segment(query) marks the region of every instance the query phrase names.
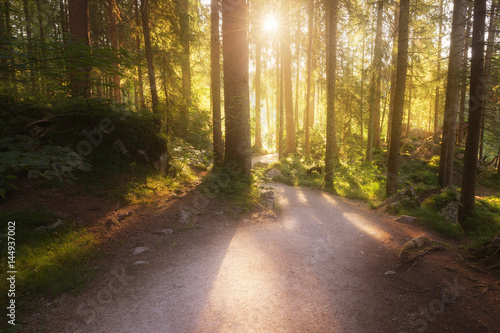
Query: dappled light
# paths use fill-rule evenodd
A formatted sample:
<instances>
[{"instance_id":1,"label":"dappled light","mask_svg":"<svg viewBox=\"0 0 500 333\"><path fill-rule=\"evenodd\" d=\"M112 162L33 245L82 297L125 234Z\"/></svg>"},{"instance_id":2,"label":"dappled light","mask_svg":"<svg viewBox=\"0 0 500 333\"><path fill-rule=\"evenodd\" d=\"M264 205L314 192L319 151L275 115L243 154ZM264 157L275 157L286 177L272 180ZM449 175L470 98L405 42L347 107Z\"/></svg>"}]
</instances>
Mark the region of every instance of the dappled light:
<instances>
[{"instance_id":1,"label":"dappled light","mask_svg":"<svg viewBox=\"0 0 500 333\"><path fill-rule=\"evenodd\" d=\"M0 287L0 302L5 305L0 332L335 332L487 332L498 326L500 292L494 288L500 269L500 11L498 0L367 1L265 0L8 0L0 1Z\"/></svg>"}]
</instances>

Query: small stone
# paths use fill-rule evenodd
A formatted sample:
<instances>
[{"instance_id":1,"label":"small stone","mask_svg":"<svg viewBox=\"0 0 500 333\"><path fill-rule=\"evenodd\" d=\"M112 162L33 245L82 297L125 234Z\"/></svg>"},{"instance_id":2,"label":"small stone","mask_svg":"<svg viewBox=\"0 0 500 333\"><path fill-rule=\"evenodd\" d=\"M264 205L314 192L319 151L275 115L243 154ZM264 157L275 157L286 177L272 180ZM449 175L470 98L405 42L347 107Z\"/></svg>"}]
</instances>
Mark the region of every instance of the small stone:
<instances>
[{"instance_id":1,"label":"small stone","mask_svg":"<svg viewBox=\"0 0 500 333\"><path fill-rule=\"evenodd\" d=\"M149 248L145 247L137 247L132 251L132 255L138 255L150 250Z\"/></svg>"},{"instance_id":2,"label":"small stone","mask_svg":"<svg viewBox=\"0 0 500 333\"><path fill-rule=\"evenodd\" d=\"M131 264L135 266L140 265L145 265L149 263L145 261L136 261Z\"/></svg>"},{"instance_id":3,"label":"small stone","mask_svg":"<svg viewBox=\"0 0 500 333\"><path fill-rule=\"evenodd\" d=\"M260 196L265 206L270 207L270 208L274 207L275 199L275 193L272 191L268 191L261 193L261 195Z\"/></svg>"},{"instance_id":4,"label":"small stone","mask_svg":"<svg viewBox=\"0 0 500 333\"><path fill-rule=\"evenodd\" d=\"M411 224L415 223L417 220L417 218L415 217L410 216L406 215L402 215L394 219L395 222L397 222Z\"/></svg>"},{"instance_id":5,"label":"small stone","mask_svg":"<svg viewBox=\"0 0 500 333\"><path fill-rule=\"evenodd\" d=\"M115 218L111 218L106 221L105 225L108 229L118 225L119 223L119 221Z\"/></svg>"},{"instance_id":6,"label":"small stone","mask_svg":"<svg viewBox=\"0 0 500 333\"><path fill-rule=\"evenodd\" d=\"M423 246L431 243L430 239L426 236L422 235L422 236L417 237L412 240L413 243L414 241L415 246L419 248Z\"/></svg>"},{"instance_id":7,"label":"small stone","mask_svg":"<svg viewBox=\"0 0 500 333\"><path fill-rule=\"evenodd\" d=\"M266 170L265 176L270 179L273 180L277 177L283 177L282 173L278 170L278 169L274 168L267 171Z\"/></svg>"},{"instance_id":8,"label":"small stone","mask_svg":"<svg viewBox=\"0 0 500 333\"><path fill-rule=\"evenodd\" d=\"M179 222L184 223L188 222L191 216L191 212L183 209L182 208L179 212Z\"/></svg>"},{"instance_id":9,"label":"small stone","mask_svg":"<svg viewBox=\"0 0 500 333\"><path fill-rule=\"evenodd\" d=\"M56 222L48 227L50 229L54 229L64 224L64 223L61 219L57 219L57 222Z\"/></svg>"},{"instance_id":10,"label":"small stone","mask_svg":"<svg viewBox=\"0 0 500 333\"><path fill-rule=\"evenodd\" d=\"M241 222L245 223L249 223L250 221L247 219L245 219Z\"/></svg>"},{"instance_id":11,"label":"small stone","mask_svg":"<svg viewBox=\"0 0 500 333\"><path fill-rule=\"evenodd\" d=\"M134 212L128 211L130 212L124 212L117 214L117 220L120 221L121 221L126 218L134 214L132 213Z\"/></svg>"},{"instance_id":12,"label":"small stone","mask_svg":"<svg viewBox=\"0 0 500 333\"><path fill-rule=\"evenodd\" d=\"M387 271L383 274L386 275L393 275L397 273L394 271Z\"/></svg>"},{"instance_id":13,"label":"small stone","mask_svg":"<svg viewBox=\"0 0 500 333\"><path fill-rule=\"evenodd\" d=\"M159 230L154 231L154 234L171 234L173 233L173 229L169 229L171 228L167 229Z\"/></svg>"},{"instance_id":14,"label":"small stone","mask_svg":"<svg viewBox=\"0 0 500 333\"><path fill-rule=\"evenodd\" d=\"M215 212L215 214L220 216L224 214L224 213L223 209L222 211Z\"/></svg>"}]
</instances>

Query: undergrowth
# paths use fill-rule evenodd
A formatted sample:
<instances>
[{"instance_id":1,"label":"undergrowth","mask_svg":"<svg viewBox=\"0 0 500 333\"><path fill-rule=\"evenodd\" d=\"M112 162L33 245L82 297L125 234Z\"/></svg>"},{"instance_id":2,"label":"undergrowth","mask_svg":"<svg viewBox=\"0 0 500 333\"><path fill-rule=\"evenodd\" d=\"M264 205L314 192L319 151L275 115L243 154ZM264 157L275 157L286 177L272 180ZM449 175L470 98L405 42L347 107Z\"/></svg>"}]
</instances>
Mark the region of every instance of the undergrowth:
<instances>
[{"instance_id":1,"label":"undergrowth","mask_svg":"<svg viewBox=\"0 0 500 333\"><path fill-rule=\"evenodd\" d=\"M259 203L260 199L260 193L259 188L263 187L254 175L247 175L234 172L227 168L220 168L222 169L215 170L204 177L200 186L200 191L209 197L212 196L224 200L230 200L244 211L250 211L255 204Z\"/></svg>"},{"instance_id":2,"label":"undergrowth","mask_svg":"<svg viewBox=\"0 0 500 333\"><path fill-rule=\"evenodd\" d=\"M8 290L7 278L8 264L6 238L8 221L15 221L15 236L16 250L15 255L16 285L16 308L18 312L17 317L22 319L22 312L33 306L32 301L45 297L51 298L71 290L77 292L89 278L95 274L90 262L99 255L96 249L98 241L87 229L81 228L71 221L67 221L62 225L52 229L48 227L62 217L41 208L32 210L0 211L1 231L0 290ZM7 302L7 293L3 293L0 297L3 305Z\"/></svg>"},{"instance_id":3,"label":"undergrowth","mask_svg":"<svg viewBox=\"0 0 500 333\"><path fill-rule=\"evenodd\" d=\"M375 164L363 162L356 162L352 163L340 163L334 169L334 193L347 198L352 199L361 200L369 204L373 205L383 199L385 186L385 178ZM273 180L282 182L288 185L295 186L304 186L314 188L318 188L323 185L324 171L324 162L312 159L296 154L284 158L277 162L271 164L269 168L276 168L281 172L282 176L276 176Z\"/></svg>"}]
</instances>

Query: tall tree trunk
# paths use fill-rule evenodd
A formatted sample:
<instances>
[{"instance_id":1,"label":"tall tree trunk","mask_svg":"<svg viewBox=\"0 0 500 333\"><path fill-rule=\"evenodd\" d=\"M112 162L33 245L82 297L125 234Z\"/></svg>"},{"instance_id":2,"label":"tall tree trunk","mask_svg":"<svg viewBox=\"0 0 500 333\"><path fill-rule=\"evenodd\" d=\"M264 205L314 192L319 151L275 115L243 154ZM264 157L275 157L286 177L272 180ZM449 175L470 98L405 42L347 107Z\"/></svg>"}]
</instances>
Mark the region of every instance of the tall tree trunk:
<instances>
[{"instance_id":1,"label":"tall tree trunk","mask_svg":"<svg viewBox=\"0 0 500 333\"><path fill-rule=\"evenodd\" d=\"M364 65L365 61L365 48L366 38L363 38L362 45L361 69L361 73L360 96L360 109L359 113L360 133L360 143L361 148L363 148L364 142L364 97L365 91L364 93L365 71ZM367 33L363 33L363 37L365 37Z\"/></svg>"},{"instance_id":2,"label":"tall tree trunk","mask_svg":"<svg viewBox=\"0 0 500 333\"><path fill-rule=\"evenodd\" d=\"M307 83L305 101L306 99L306 106L304 118L305 138L305 152L308 157L310 153L310 126L311 128L310 120L310 116L312 108L311 102L312 82L312 53L313 37L313 33L314 25L313 27L314 9L314 0L310 0L308 3L308 36L307 59Z\"/></svg>"},{"instance_id":3,"label":"tall tree trunk","mask_svg":"<svg viewBox=\"0 0 500 333\"><path fill-rule=\"evenodd\" d=\"M437 53L437 63L436 76L435 99L434 122L434 142L437 143L439 142L439 123L440 103L441 99L440 95L441 85L441 60L442 44L443 16L443 12L444 0L440 0L439 21L439 25Z\"/></svg>"},{"instance_id":4,"label":"tall tree trunk","mask_svg":"<svg viewBox=\"0 0 500 333\"><path fill-rule=\"evenodd\" d=\"M281 160L284 156L285 150L286 148L284 142L284 133L285 111L284 98L285 100L284 91L284 68L283 53L280 47L280 70L279 74L280 78L279 91L279 159ZM284 42L280 41L280 45Z\"/></svg>"},{"instance_id":5,"label":"tall tree trunk","mask_svg":"<svg viewBox=\"0 0 500 333\"><path fill-rule=\"evenodd\" d=\"M177 0L176 2L179 19L181 54L182 85L182 91L183 101L180 121L182 129L181 130L183 134L187 133L189 121L189 110L192 105L191 78L190 61L190 46L191 32L189 18L189 0Z\"/></svg>"},{"instance_id":6,"label":"tall tree trunk","mask_svg":"<svg viewBox=\"0 0 500 333\"><path fill-rule=\"evenodd\" d=\"M71 35L73 47L75 47L81 51L80 57L90 57L89 51L90 47L89 13L88 0L69 0L68 4L69 14L69 30ZM80 61L76 60L73 64L73 68L69 68L70 72L70 82L71 92L73 96L87 96L89 95L91 67Z\"/></svg>"},{"instance_id":7,"label":"tall tree trunk","mask_svg":"<svg viewBox=\"0 0 500 333\"><path fill-rule=\"evenodd\" d=\"M137 64L137 83L138 87L135 88L138 90L139 100L139 105L141 109L145 109L144 92L143 86L142 69L142 63L140 55L141 51L140 36L139 32L137 32L136 39L136 52L138 56L139 54L140 59L138 59ZM140 14L139 11L138 0L135 0L136 22L136 26L139 27L139 18Z\"/></svg>"},{"instance_id":8,"label":"tall tree trunk","mask_svg":"<svg viewBox=\"0 0 500 333\"><path fill-rule=\"evenodd\" d=\"M411 109L412 93L413 75L411 74L410 73L409 78L410 80L408 88L408 103L407 116L407 120L406 137L409 138L410 138L411 125ZM410 64L410 69L412 65L413 64Z\"/></svg>"},{"instance_id":9,"label":"tall tree trunk","mask_svg":"<svg viewBox=\"0 0 500 333\"><path fill-rule=\"evenodd\" d=\"M262 148L262 141L261 118L261 58L262 44L262 40L259 35L256 45L256 62L255 85L255 143L255 147L259 149Z\"/></svg>"},{"instance_id":10,"label":"tall tree trunk","mask_svg":"<svg viewBox=\"0 0 500 333\"><path fill-rule=\"evenodd\" d=\"M67 16L66 6L64 2L64 0L59 0L61 21L62 37L63 43L66 44L67 42L67 35L69 31L68 14Z\"/></svg>"},{"instance_id":11,"label":"tall tree trunk","mask_svg":"<svg viewBox=\"0 0 500 333\"><path fill-rule=\"evenodd\" d=\"M296 45L297 63L295 89L295 103L294 112L295 132L296 136L298 131L299 133L300 128L299 113L299 101L300 79L300 59L301 61L300 54L300 43L297 42ZM300 22L297 28L297 35L299 35L300 27Z\"/></svg>"},{"instance_id":12,"label":"tall tree trunk","mask_svg":"<svg viewBox=\"0 0 500 333\"><path fill-rule=\"evenodd\" d=\"M496 173L497 175L500 174L500 145L499 147L497 156L497 160Z\"/></svg>"},{"instance_id":13,"label":"tall tree trunk","mask_svg":"<svg viewBox=\"0 0 500 333\"><path fill-rule=\"evenodd\" d=\"M3 20L5 26L1 29L6 32L4 38L6 42L5 48L11 52L12 50L12 30L10 18L10 0L3 0L3 10L2 14L4 15ZM9 59L7 58L2 59L2 64L5 69L3 76L4 81L9 82L11 86L15 87L15 76L16 78L15 69L15 61L14 57L10 57L10 66L8 65Z\"/></svg>"},{"instance_id":14,"label":"tall tree trunk","mask_svg":"<svg viewBox=\"0 0 500 333\"><path fill-rule=\"evenodd\" d=\"M292 74L292 66L290 44L290 22L289 18L290 14L289 0L282 0L283 26L283 39L282 48L283 60L284 82L284 93L286 116L286 154L295 153L296 149L295 142L295 130L293 108Z\"/></svg>"},{"instance_id":15,"label":"tall tree trunk","mask_svg":"<svg viewBox=\"0 0 500 333\"><path fill-rule=\"evenodd\" d=\"M470 0L467 3L467 17L465 39L465 46L463 52L463 67L461 79L461 83L459 118L459 128L457 138L457 143L460 147L464 145L466 124L465 119L465 112L467 100L466 96L467 88L468 55L470 44L470 35L472 23L471 21L472 5Z\"/></svg>"},{"instance_id":16,"label":"tall tree trunk","mask_svg":"<svg viewBox=\"0 0 500 333\"><path fill-rule=\"evenodd\" d=\"M389 112L388 116L387 137L387 141L390 146L390 138L392 129L393 109L394 109L395 93L397 74L397 45L399 25L399 3L396 3L395 6L394 18L393 29L393 43L391 59L391 74L390 93ZM388 149L389 152L389 146Z\"/></svg>"},{"instance_id":17,"label":"tall tree trunk","mask_svg":"<svg viewBox=\"0 0 500 333\"><path fill-rule=\"evenodd\" d=\"M224 154L224 143L222 137L221 102L221 89L220 48L220 37L219 24L220 20L219 9L219 0L211 0L211 89L213 120L213 140L214 162L215 167L220 167L222 165Z\"/></svg>"},{"instance_id":18,"label":"tall tree trunk","mask_svg":"<svg viewBox=\"0 0 500 333\"><path fill-rule=\"evenodd\" d=\"M447 85L445 105L445 113L443 123L443 130L440 159L438 181L439 186L443 188L452 186L453 174L453 168L456 125L460 99L460 92L461 72L463 68L463 60L462 60L464 45L466 18L466 0L454 0L454 4L448 68Z\"/></svg>"},{"instance_id":19,"label":"tall tree trunk","mask_svg":"<svg viewBox=\"0 0 500 333\"><path fill-rule=\"evenodd\" d=\"M400 0L400 9L398 33L398 47L397 70L394 105L391 132L391 138L388 159L388 165L386 189L386 194L391 195L397 192L399 166L401 135L402 119L404 107L404 101L406 86L407 63L408 59L409 13L409 0Z\"/></svg>"},{"instance_id":20,"label":"tall tree trunk","mask_svg":"<svg viewBox=\"0 0 500 333\"><path fill-rule=\"evenodd\" d=\"M490 19L488 31L488 36L485 59L484 70L484 81L486 86L486 90L491 92L491 60L493 56L493 51L495 38L496 28L496 19L495 15L497 4L495 1L492 1ZM482 111L483 111L481 128L479 157L482 161L484 158L484 143L485 121L487 111L488 101L488 92L483 101L483 106Z\"/></svg>"},{"instance_id":21,"label":"tall tree trunk","mask_svg":"<svg viewBox=\"0 0 500 333\"><path fill-rule=\"evenodd\" d=\"M115 56L118 56L119 43L118 38L118 33L116 11L116 0L110 0L108 1L110 36L111 46L115 51ZM119 63L113 63L113 97L116 102L121 102L121 90L119 70Z\"/></svg>"},{"instance_id":22,"label":"tall tree trunk","mask_svg":"<svg viewBox=\"0 0 500 333\"><path fill-rule=\"evenodd\" d=\"M333 171L335 162L338 160L338 151L336 134L335 111L335 82L336 78L337 46L337 42L338 0L327 0L326 4L327 16L327 94L327 104L326 141L325 166L325 175L324 180L326 189L327 188L333 189Z\"/></svg>"},{"instance_id":23,"label":"tall tree trunk","mask_svg":"<svg viewBox=\"0 0 500 333\"><path fill-rule=\"evenodd\" d=\"M251 150L249 92L249 51L247 29L247 21L248 13L246 0L222 0L222 17L224 72L225 120L226 135L224 165L240 173L250 173L251 165Z\"/></svg>"},{"instance_id":24,"label":"tall tree trunk","mask_svg":"<svg viewBox=\"0 0 500 333\"><path fill-rule=\"evenodd\" d=\"M36 0L37 10L37 15L39 27L40 41L43 46L45 44L44 27L43 22L43 18L41 4L41 0Z\"/></svg>"},{"instance_id":25,"label":"tall tree trunk","mask_svg":"<svg viewBox=\"0 0 500 333\"><path fill-rule=\"evenodd\" d=\"M281 103L280 86L281 79L280 58L280 44L279 37L276 37L276 50L275 48L276 56L276 90L275 123L275 131L276 151L279 153L280 159L282 155L279 136L280 136L280 107Z\"/></svg>"},{"instance_id":26,"label":"tall tree trunk","mask_svg":"<svg viewBox=\"0 0 500 333\"><path fill-rule=\"evenodd\" d=\"M158 98L156 82L151 45L151 37L149 23L149 0L142 0L142 24L144 37L145 51L147 65L148 75L150 86L151 95L152 103L152 110L154 114L159 114L159 98ZM161 128L161 121L158 116L157 121L158 130Z\"/></svg>"},{"instance_id":27,"label":"tall tree trunk","mask_svg":"<svg viewBox=\"0 0 500 333\"><path fill-rule=\"evenodd\" d=\"M473 24L472 45L469 103L469 109L468 126L465 151L460 203L458 215L458 220L464 231L468 232L472 229L467 220L473 213L475 204L475 195L477 175L477 159L478 153L481 121L483 104L482 103L485 97L485 87L483 82L484 60L484 42L485 28L486 6L486 0L474 0Z\"/></svg>"},{"instance_id":28,"label":"tall tree trunk","mask_svg":"<svg viewBox=\"0 0 500 333\"><path fill-rule=\"evenodd\" d=\"M377 4L377 16L376 35L374 49L374 54L372 68L370 87L370 101L369 114L368 137L368 142L366 156L366 161L372 161L372 149L374 145L378 149L380 146L380 96L381 88L380 81L382 62L382 29L383 7L383 0L379 0Z\"/></svg>"},{"instance_id":29,"label":"tall tree trunk","mask_svg":"<svg viewBox=\"0 0 500 333\"><path fill-rule=\"evenodd\" d=\"M28 0L23 0L23 7L25 19L26 32L27 38L27 48L28 58L30 62L29 68L30 72L31 92L36 94L37 89L36 80L35 65L35 56L33 48L32 15L30 7Z\"/></svg>"}]
</instances>

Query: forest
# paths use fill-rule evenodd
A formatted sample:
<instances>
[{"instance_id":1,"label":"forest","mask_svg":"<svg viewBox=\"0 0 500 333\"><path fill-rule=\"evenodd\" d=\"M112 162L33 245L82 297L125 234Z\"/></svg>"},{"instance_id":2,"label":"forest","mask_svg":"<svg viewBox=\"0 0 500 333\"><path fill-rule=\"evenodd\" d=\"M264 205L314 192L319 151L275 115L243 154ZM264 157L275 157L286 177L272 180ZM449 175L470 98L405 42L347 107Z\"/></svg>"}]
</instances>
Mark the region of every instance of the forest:
<instances>
[{"instance_id":1,"label":"forest","mask_svg":"<svg viewBox=\"0 0 500 333\"><path fill-rule=\"evenodd\" d=\"M383 208L392 215L414 215L422 224L448 238L462 240L481 253L484 266L498 270L499 252L491 246L500 233L500 93L499 0L275 0L1 0L0 13L0 201L2 225L15 218L28 221L18 232L28 241L38 245L54 238L29 233L56 216L41 206L31 211L8 208L24 184L35 181L40 191L77 185L97 197L112 198L127 205L153 202L155 196L181 191L188 183L198 183L200 192L226 199L233 198L246 207L262 202L259 190L267 180L318 189L366 204L373 209ZM73 247L84 248L92 242L80 234L72 234ZM272 155L273 160L254 167L251 156ZM80 226L72 226L70 232L80 232Z\"/></svg>"}]
</instances>

